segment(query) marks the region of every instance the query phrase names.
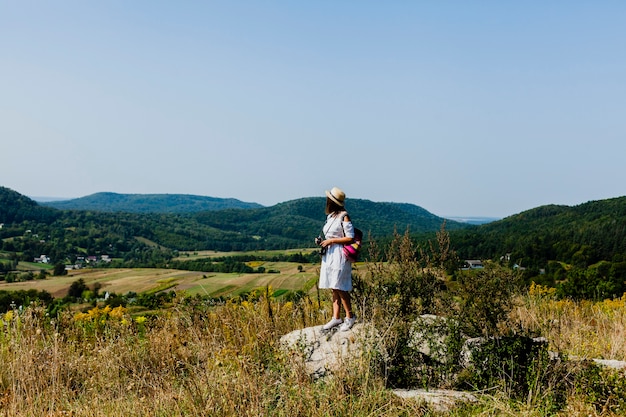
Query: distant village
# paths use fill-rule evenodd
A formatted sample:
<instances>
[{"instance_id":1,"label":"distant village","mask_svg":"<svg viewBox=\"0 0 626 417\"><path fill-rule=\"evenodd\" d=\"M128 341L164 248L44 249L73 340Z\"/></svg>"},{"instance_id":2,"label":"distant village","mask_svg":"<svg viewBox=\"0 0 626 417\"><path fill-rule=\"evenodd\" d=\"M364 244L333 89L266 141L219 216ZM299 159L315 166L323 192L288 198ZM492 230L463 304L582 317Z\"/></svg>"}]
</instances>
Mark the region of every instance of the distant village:
<instances>
[{"instance_id":1,"label":"distant village","mask_svg":"<svg viewBox=\"0 0 626 417\"><path fill-rule=\"evenodd\" d=\"M88 266L96 266L105 263L110 263L112 259L111 259L109 255L101 255L99 256L92 255L88 256L77 256L75 264L65 265L65 270L74 270L81 269ZM34 263L49 264L52 260L46 255L42 255L34 258Z\"/></svg>"}]
</instances>

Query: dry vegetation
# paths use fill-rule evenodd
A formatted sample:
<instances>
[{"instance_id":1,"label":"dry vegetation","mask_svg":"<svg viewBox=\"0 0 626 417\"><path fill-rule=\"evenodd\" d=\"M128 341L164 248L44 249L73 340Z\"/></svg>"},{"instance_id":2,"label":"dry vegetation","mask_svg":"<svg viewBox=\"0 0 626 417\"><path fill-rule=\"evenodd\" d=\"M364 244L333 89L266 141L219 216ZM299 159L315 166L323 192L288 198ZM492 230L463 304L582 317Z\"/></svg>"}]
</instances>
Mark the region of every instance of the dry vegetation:
<instances>
[{"instance_id":1,"label":"dry vegetation","mask_svg":"<svg viewBox=\"0 0 626 417\"><path fill-rule=\"evenodd\" d=\"M301 304L268 302L261 290L255 302L230 303L212 308L192 304L193 299L182 300L170 309L153 316L130 316L125 309L96 308L84 313L64 313L52 322L42 309L35 306L6 313L1 317L0 351L0 416L139 416L212 415L343 416L379 416L426 415L429 409L415 401L397 398L387 390L385 378L367 363L352 364L331 380L314 382L306 374L299 357L285 355L277 346L279 336L294 329L325 322L327 313L306 298ZM624 332L624 302L612 304L602 303L587 307L579 304L575 324L586 323L583 331L577 325L559 328L558 341L567 353L578 354L580 339L595 340L595 356L610 357L615 353L614 343ZM453 415L544 415L533 401L513 401L502 394L491 392L479 397L479 403L455 410ZM605 411L586 395L585 386L567 391L567 404L557 415L619 415L619 410ZM523 321L546 322L562 318L561 313L552 312L552 301L530 295L517 313L523 316ZM616 315L622 317L621 324L605 325L613 322Z\"/></svg>"},{"instance_id":2,"label":"dry vegetation","mask_svg":"<svg viewBox=\"0 0 626 417\"><path fill-rule=\"evenodd\" d=\"M569 300L558 300L554 297L555 289L538 285L532 284L527 297L524 297L515 310L514 315L517 321L527 328L537 332L549 340L552 350L565 353L578 358L593 358L626 361L626 294L619 299L596 302L586 301L576 302Z\"/></svg>"}]
</instances>

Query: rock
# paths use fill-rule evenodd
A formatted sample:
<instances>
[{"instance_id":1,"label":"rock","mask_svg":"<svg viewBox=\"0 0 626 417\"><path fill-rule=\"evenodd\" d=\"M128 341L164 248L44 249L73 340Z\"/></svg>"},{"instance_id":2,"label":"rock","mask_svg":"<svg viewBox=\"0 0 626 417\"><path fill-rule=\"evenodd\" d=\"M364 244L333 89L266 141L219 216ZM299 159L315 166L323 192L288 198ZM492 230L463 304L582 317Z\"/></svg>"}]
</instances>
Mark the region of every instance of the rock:
<instances>
[{"instance_id":1,"label":"rock","mask_svg":"<svg viewBox=\"0 0 626 417\"><path fill-rule=\"evenodd\" d=\"M625 361L613 360L597 359L593 359L593 361L597 364L601 365L608 368L620 370L618 369L626 369L626 363Z\"/></svg>"},{"instance_id":2,"label":"rock","mask_svg":"<svg viewBox=\"0 0 626 417\"><path fill-rule=\"evenodd\" d=\"M393 391L394 394L402 398L423 400L432 409L437 412L446 413L456 406L463 402L476 402L477 398L470 393L466 392L439 389L425 390L423 389L407 390L398 389Z\"/></svg>"},{"instance_id":3,"label":"rock","mask_svg":"<svg viewBox=\"0 0 626 417\"><path fill-rule=\"evenodd\" d=\"M489 342L500 340L511 340L511 337L505 338L490 338L478 337L465 340L460 352L459 363L462 367L467 368L471 366L481 367L485 364L475 363L474 362L473 356L475 352L481 353L485 345ZM542 337L534 338L530 338L519 336L518 340L527 342L526 347L529 353L543 348L547 348L548 344L548 340ZM558 354L552 352L548 352L550 360L555 360L559 359Z\"/></svg>"},{"instance_id":4,"label":"rock","mask_svg":"<svg viewBox=\"0 0 626 417\"><path fill-rule=\"evenodd\" d=\"M452 324L449 319L439 316L427 314L428 315L421 315L417 320L412 323L410 339L408 346L438 362L447 364L450 360L448 348L449 340L451 336L451 329L450 324Z\"/></svg>"},{"instance_id":5,"label":"rock","mask_svg":"<svg viewBox=\"0 0 626 417\"><path fill-rule=\"evenodd\" d=\"M321 326L310 327L294 331L281 337L280 341L283 348L290 353L300 355L309 374L315 378L323 377L330 373L335 372L346 362L357 360L367 353L374 353L386 358L384 347L377 332L372 326L362 323L356 323L350 330L345 332L339 331L337 327L328 331L323 330Z\"/></svg>"}]
</instances>

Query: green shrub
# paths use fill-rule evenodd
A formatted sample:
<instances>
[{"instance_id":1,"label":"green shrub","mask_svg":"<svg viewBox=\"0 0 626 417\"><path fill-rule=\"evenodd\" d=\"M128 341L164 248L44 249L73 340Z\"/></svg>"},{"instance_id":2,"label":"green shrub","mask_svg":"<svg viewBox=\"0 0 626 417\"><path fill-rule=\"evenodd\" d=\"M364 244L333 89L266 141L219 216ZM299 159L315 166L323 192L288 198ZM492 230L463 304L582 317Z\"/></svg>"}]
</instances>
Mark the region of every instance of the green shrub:
<instances>
[{"instance_id":1,"label":"green shrub","mask_svg":"<svg viewBox=\"0 0 626 417\"><path fill-rule=\"evenodd\" d=\"M521 291L523 281L518 273L509 268L503 267L497 264L488 262L483 270L471 271L464 271L457 276L457 284L454 289L456 313L456 317L459 321L465 334L471 337L488 337L499 336L512 327L509 314L514 306L515 298Z\"/></svg>"},{"instance_id":2,"label":"green shrub","mask_svg":"<svg viewBox=\"0 0 626 417\"><path fill-rule=\"evenodd\" d=\"M617 370L601 367L592 362L585 362L582 367L574 376L573 387L575 394L583 397L585 401L590 404L599 412L610 412L621 414L626 413L626 372L623 370Z\"/></svg>"}]
</instances>

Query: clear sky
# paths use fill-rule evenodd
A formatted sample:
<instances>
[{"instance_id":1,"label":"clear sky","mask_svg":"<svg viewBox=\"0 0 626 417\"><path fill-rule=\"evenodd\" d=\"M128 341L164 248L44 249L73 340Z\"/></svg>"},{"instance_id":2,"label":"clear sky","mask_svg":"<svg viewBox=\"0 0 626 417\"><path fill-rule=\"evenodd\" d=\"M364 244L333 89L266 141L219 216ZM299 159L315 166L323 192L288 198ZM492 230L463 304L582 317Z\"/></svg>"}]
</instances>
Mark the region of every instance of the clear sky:
<instances>
[{"instance_id":1,"label":"clear sky","mask_svg":"<svg viewBox=\"0 0 626 417\"><path fill-rule=\"evenodd\" d=\"M622 1L170 1L26 1L0 0L0 185L32 197L79 197L102 191L122 193L178 193L237 199L269 205L303 197L324 196L324 191L338 185L349 198L412 203L440 216L507 216L545 204L577 205L589 201L626 195L626 2Z\"/></svg>"}]
</instances>

